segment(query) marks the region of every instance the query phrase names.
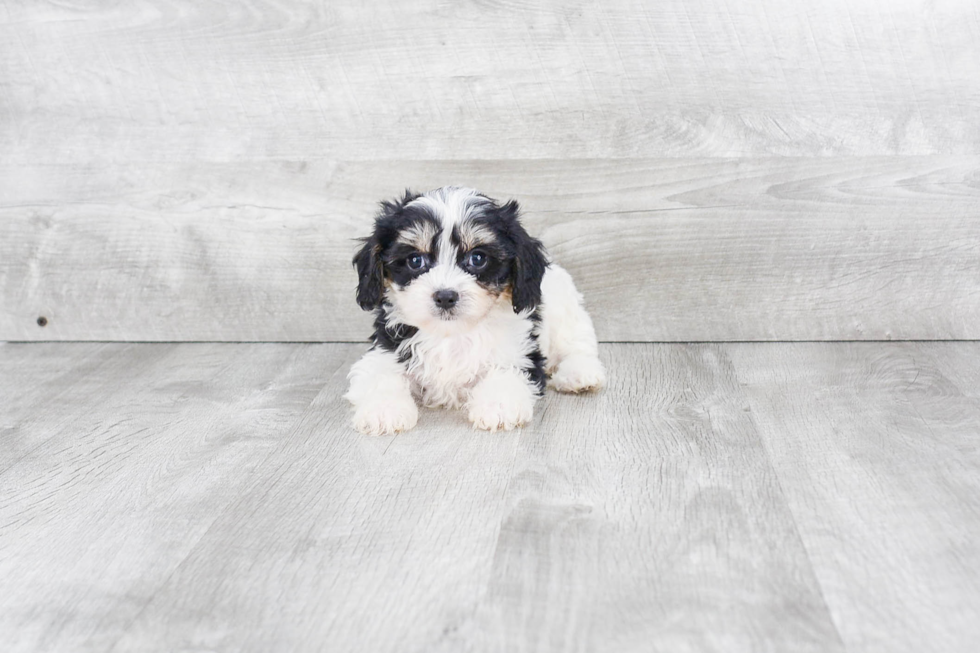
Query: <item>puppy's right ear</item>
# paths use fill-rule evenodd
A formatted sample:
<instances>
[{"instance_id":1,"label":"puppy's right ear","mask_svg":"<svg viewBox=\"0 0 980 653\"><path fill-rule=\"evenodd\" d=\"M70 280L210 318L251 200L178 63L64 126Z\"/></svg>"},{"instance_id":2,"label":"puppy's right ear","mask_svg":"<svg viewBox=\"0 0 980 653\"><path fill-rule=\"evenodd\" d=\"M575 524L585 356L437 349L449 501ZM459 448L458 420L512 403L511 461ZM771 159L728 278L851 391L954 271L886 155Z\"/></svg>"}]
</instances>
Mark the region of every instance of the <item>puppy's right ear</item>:
<instances>
[{"instance_id":1,"label":"puppy's right ear","mask_svg":"<svg viewBox=\"0 0 980 653\"><path fill-rule=\"evenodd\" d=\"M383 295L383 266L380 256L380 245L376 237L366 238L363 246L353 258L353 264L357 271L359 279L356 297L359 306L364 310L373 310L381 306Z\"/></svg>"}]
</instances>

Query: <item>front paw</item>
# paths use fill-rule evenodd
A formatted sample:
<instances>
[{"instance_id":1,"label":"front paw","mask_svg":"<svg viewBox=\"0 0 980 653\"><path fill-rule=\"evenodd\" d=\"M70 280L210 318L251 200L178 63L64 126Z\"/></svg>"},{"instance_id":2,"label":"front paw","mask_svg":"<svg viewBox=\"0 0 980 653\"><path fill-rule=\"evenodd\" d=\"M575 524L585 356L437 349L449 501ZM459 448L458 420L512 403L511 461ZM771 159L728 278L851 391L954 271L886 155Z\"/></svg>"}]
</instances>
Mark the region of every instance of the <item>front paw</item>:
<instances>
[{"instance_id":1,"label":"front paw","mask_svg":"<svg viewBox=\"0 0 980 653\"><path fill-rule=\"evenodd\" d=\"M475 397L468 404L468 420L477 428L488 430L494 432L499 429L509 430L527 423L533 418L533 398L528 392L507 398L502 398L487 392L485 396Z\"/></svg>"},{"instance_id":2,"label":"front paw","mask_svg":"<svg viewBox=\"0 0 980 653\"><path fill-rule=\"evenodd\" d=\"M516 404L506 404L499 402L490 402L469 405L468 420L473 423L474 427L494 432L499 429L509 430L527 423L533 418L533 405L529 401L526 405Z\"/></svg>"},{"instance_id":3,"label":"front paw","mask_svg":"<svg viewBox=\"0 0 980 653\"><path fill-rule=\"evenodd\" d=\"M365 435L382 435L391 434L410 429L416 425L418 418L418 409L414 401L407 399L398 399L385 402L374 402L356 407L353 422L354 428Z\"/></svg>"},{"instance_id":4,"label":"front paw","mask_svg":"<svg viewBox=\"0 0 980 653\"><path fill-rule=\"evenodd\" d=\"M574 354L560 361L557 369L551 377L550 382L551 386L560 392L575 393L587 392L597 390L603 387L606 380L605 371L597 356L581 354Z\"/></svg>"}]
</instances>

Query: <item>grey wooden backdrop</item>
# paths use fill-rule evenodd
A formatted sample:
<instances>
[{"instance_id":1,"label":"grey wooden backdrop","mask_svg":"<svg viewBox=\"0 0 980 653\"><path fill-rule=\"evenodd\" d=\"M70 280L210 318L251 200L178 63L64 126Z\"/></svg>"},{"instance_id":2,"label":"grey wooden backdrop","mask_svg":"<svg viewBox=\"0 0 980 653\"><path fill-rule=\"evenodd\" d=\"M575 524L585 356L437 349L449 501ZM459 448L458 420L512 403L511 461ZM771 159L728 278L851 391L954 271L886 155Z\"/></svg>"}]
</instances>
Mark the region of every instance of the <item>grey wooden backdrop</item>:
<instances>
[{"instance_id":1,"label":"grey wooden backdrop","mask_svg":"<svg viewBox=\"0 0 980 653\"><path fill-rule=\"evenodd\" d=\"M20 2L0 1L0 340L361 340L369 322L353 303L352 239L367 232L376 201L411 188L463 183L524 202L530 226L580 282L603 340L933 339L980 338L980 7L976 0L730 0L606 1L260 1Z\"/></svg>"}]
</instances>

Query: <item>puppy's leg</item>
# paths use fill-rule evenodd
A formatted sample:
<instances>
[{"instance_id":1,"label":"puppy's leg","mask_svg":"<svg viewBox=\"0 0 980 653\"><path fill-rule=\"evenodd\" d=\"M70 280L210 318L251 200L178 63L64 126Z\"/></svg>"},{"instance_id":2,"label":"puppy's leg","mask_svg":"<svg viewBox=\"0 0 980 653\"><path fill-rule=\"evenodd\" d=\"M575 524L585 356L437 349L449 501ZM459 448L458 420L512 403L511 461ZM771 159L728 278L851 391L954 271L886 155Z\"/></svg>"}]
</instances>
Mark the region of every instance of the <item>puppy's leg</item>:
<instances>
[{"instance_id":1,"label":"puppy's leg","mask_svg":"<svg viewBox=\"0 0 980 653\"><path fill-rule=\"evenodd\" d=\"M353 426L362 433L372 435L382 435L410 429L417 423L418 409L411 392L411 386L395 353L376 348L369 351L353 365L348 375L350 386L345 398L354 405Z\"/></svg>"},{"instance_id":2,"label":"puppy's leg","mask_svg":"<svg viewBox=\"0 0 980 653\"><path fill-rule=\"evenodd\" d=\"M537 389L523 371L515 368L494 368L474 387L467 403L468 417L475 427L492 431L499 429L509 430L527 423L533 418L533 403L537 397Z\"/></svg>"},{"instance_id":3,"label":"puppy's leg","mask_svg":"<svg viewBox=\"0 0 980 653\"><path fill-rule=\"evenodd\" d=\"M560 266L551 264L542 281L541 325L539 335L539 345L546 360L546 372L550 374L550 385L559 391L573 393L597 390L605 384L605 371L598 357L598 346L593 324L583 305L583 298L576 288L570 275Z\"/></svg>"}]
</instances>

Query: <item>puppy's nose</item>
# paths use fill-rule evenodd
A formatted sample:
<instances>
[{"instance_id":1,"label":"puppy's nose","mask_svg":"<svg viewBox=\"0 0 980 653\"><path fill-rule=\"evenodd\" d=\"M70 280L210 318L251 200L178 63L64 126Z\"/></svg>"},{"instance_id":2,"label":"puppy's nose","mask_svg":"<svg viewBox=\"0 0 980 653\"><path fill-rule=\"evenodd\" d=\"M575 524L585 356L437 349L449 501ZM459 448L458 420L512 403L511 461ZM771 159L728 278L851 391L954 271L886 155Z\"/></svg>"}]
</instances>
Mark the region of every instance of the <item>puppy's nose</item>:
<instances>
[{"instance_id":1,"label":"puppy's nose","mask_svg":"<svg viewBox=\"0 0 980 653\"><path fill-rule=\"evenodd\" d=\"M458 301L459 295L457 291L449 289L442 289L437 291L433 295L433 299L435 303L440 309L447 310L453 308Z\"/></svg>"}]
</instances>

